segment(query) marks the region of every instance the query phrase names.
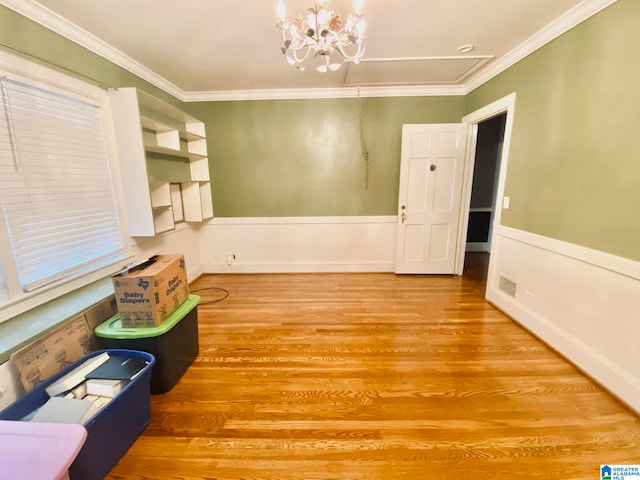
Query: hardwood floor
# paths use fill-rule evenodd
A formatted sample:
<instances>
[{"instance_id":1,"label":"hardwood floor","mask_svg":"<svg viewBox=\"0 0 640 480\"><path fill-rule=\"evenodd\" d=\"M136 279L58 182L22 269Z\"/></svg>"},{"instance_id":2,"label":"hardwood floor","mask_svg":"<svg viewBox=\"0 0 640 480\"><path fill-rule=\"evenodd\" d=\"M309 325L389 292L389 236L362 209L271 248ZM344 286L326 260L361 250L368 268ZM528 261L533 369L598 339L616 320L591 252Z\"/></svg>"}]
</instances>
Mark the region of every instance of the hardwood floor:
<instances>
[{"instance_id":1,"label":"hardwood floor","mask_svg":"<svg viewBox=\"0 0 640 480\"><path fill-rule=\"evenodd\" d=\"M490 255L488 252L467 252L465 255L463 273L464 278L475 285L479 292L484 298L488 273L488 267Z\"/></svg>"},{"instance_id":2,"label":"hardwood floor","mask_svg":"<svg viewBox=\"0 0 640 480\"><path fill-rule=\"evenodd\" d=\"M283 274L203 276L190 286L203 297L199 310L200 354L175 387L168 393L152 396L152 420L146 430L112 471L109 479L151 479L344 480L367 479L597 479L600 464L640 464L640 419L587 377L483 299L481 282L472 278L445 276L400 276L384 274ZM206 303L224 296L212 286L227 289L229 296L220 302Z\"/></svg>"}]
</instances>

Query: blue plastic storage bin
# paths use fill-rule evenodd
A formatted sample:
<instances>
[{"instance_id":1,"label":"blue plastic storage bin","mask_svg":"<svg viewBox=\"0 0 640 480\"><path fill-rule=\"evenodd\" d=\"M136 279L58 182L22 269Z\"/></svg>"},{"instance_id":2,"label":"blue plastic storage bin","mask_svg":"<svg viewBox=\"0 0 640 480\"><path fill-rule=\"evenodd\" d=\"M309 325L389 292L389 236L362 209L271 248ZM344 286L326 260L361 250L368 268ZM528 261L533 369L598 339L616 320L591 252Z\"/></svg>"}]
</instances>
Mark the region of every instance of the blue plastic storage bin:
<instances>
[{"instance_id":1,"label":"blue plastic storage bin","mask_svg":"<svg viewBox=\"0 0 640 480\"><path fill-rule=\"evenodd\" d=\"M107 352L112 355L144 358L148 363L141 372L122 389L118 395L85 424L87 431L87 440L69 469L70 480L102 480L118 462L136 440L151 420L150 401L150 378L155 359L153 355L145 352L121 349L106 349L89 354L50 378L45 382L0 412L0 420L20 420L45 403L50 398L44 389L70 371L76 368L89 358Z\"/></svg>"}]
</instances>

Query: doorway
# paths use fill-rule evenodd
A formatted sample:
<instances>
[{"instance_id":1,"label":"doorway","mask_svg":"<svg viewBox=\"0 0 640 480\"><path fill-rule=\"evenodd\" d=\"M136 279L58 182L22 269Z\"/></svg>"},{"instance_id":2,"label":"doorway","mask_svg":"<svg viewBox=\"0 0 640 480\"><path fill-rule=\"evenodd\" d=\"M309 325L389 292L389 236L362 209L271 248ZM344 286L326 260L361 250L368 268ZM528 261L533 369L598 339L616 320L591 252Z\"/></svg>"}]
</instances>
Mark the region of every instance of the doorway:
<instances>
[{"instance_id":1,"label":"doorway","mask_svg":"<svg viewBox=\"0 0 640 480\"><path fill-rule=\"evenodd\" d=\"M515 106L516 94L512 93L465 116L462 120L471 127L468 142L469 148L466 162L467 172L465 178L466 184L463 204L466 208L461 219L461 231L458 254L457 273L464 276L466 269L466 274L474 278L479 278L485 283L491 281L493 264L490 253L496 228L500 226L502 209L508 207L504 197L509 151ZM477 230L468 235L469 228L476 228L472 223L472 194L474 177L493 178L492 187L488 187L488 182L482 184L483 193L477 199L483 196L481 204L487 205L487 196L491 199L490 207L477 207L478 203L474 203L477 212L484 212L484 221L479 223L486 235L477 237ZM489 162L489 166L483 164L477 153L479 149L495 150L494 162ZM469 238L473 240L481 239L486 241L465 241ZM481 142L490 145L478 147ZM481 245L471 247L473 243ZM492 169L490 163L495 163ZM466 249L469 242L470 248Z\"/></svg>"},{"instance_id":2,"label":"doorway","mask_svg":"<svg viewBox=\"0 0 640 480\"><path fill-rule=\"evenodd\" d=\"M466 243L466 252L490 252L491 246L492 221L496 207L496 190L504 137L504 130L506 118L506 113L502 113L478 124L478 129L473 176Z\"/></svg>"},{"instance_id":3,"label":"doorway","mask_svg":"<svg viewBox=\"0 0 640 480\"><path fill-rule=\"evenodd\" d=\"M504 112L494 117L483 121L478 124L473 175L466 242L463 276L477 283L486 283L491 247L491 239L494 214L496 207L496 193L499 169L504 140L504 130L507 114Z\"/></svg>"}]
</instances>

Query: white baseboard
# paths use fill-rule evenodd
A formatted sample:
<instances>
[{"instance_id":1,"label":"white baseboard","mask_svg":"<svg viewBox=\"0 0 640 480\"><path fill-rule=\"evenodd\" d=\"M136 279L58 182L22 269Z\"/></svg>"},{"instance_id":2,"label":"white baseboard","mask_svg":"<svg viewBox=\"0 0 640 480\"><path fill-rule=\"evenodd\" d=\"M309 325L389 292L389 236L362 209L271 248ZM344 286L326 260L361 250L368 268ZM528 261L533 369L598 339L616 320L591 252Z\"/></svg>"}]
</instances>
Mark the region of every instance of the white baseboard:
<instances>
[{"instance_id":1,"label":"white baseboard","mask_svg":"<svg viewBox=\"0 0 640 480\"><path fill-rule=\"evenodd\" d=\"M200 254L204 273L283 273L306 272L394 272L397 216L374 216L370 217L298 217L248 218L216 218L200 229Z\"/></svg>"},{"instance_id":2,"label":"white baseboard","mask_svg":"<svg viewBox=\"0 0 640 480\"><path fill-rule=\"evenodd\" d=\"M323 273L336 272L351 273L374 272L395 272L395 262L363 263L352 262L338 263L324 262L300 263L290 262L268 263L261 264L255 263L244 264L237 262L229 266L225 263L209 263L204 266L204 273Z\"/></svg>"},{"instance_id":3,"label":"white baseboard","mask_svg":"<svg viewBox=\"0 0 640 480\"><path fill-rule=\"evenodd\" d=\"M187 277L189 282L193 281L204 273L204 271L200 255L199 242L199 230L191 228L188 223L178 223L175 230L153 237L138 237L132 240L131 249L137 260L144 259L156 254L171 253L180 253L184 255L187 269Z\"/></svg>"},{"instance_id":4,"label":"white baseboard","mask_svg":"<svg viewBox=\"0 0 640 480\"><path fill-rule=\"evenodd\" d=\"M491 256L487 289L487 299L553 348L635 411L640 414L640 349L637 344L640 337L640 263L630 260L505 227L498 227L495 233ZM516 283L515 296L511 296L500 289L500 275Z\"/></svg>"}]
</instances>

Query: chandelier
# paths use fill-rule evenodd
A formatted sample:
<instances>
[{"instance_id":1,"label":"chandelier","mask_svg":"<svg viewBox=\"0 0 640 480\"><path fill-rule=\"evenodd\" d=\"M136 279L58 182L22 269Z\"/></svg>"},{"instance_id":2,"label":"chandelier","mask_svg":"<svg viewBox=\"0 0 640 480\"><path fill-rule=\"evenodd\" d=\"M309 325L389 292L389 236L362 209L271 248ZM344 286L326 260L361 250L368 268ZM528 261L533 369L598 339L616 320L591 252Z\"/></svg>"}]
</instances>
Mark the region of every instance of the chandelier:
<instances>
[{"instance_id":1,"label":"chandelier","mask_svg":"<svg viewBox=\"0 0 640 480\"><path fill-rule=\"evenodd\" d=\"M304 72L303 62L312 56L312 58L320 57L321 63L316 69L321 72L334 71L339 69L342 64L333 62L331 56L335 52L341 55L345 61L352 61L357 64L364 53L365 47L363 41L364 37L365 21L361 11L365 0L354 0L355 14L349 14L345 23L339 14L329 7L329 0L314 0L313 6L291 21L286 20L286 8L283 0L278 0L277 9L279 20L276 27L282 30L284 45L281 50L286 57L289 64Z\"/></svg>"}]
</instances>

